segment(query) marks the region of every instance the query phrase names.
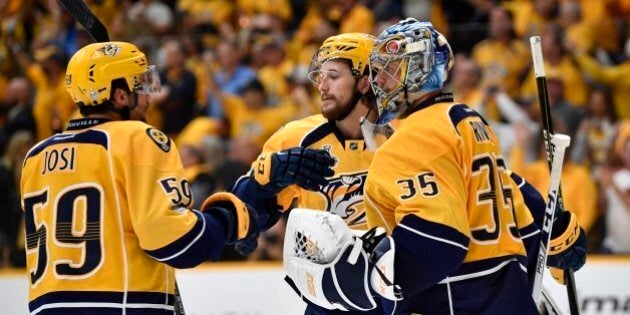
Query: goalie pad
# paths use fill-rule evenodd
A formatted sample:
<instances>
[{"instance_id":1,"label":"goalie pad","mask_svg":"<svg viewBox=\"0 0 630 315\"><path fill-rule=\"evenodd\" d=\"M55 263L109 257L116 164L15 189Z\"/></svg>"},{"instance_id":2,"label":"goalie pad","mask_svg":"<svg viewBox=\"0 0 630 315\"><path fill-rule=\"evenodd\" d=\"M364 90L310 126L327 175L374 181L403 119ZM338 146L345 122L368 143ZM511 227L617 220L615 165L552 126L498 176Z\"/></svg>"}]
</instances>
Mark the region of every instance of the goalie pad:
<instances>
[{"instance_id":1,"label":"goalie pad","mask_svg":"<svg viewBox=\"0 0 630 315\"><path fill-rule=\"evenodd\" d=\"M365 311L373 309L377 306L372 293L385 294L385 298L394 297L394 291L386 289L388 281L383 281L376 278L389 274L393 281L393 250L391 238L386 238L382 230L379 235L374 228L358 238L346 225L340 217L326 212L304 209L294 209L291 213L287 224L284 248L284 264L287 280L298 293L308 301L326 309L351 310ZM382 254L370 255L381 244L380 239L388 240L381 245ZM375 260L380 266L379 270L373 273ZM379 290L373 290L372 285L378 285Z\"/></svg>"}]
</instances>

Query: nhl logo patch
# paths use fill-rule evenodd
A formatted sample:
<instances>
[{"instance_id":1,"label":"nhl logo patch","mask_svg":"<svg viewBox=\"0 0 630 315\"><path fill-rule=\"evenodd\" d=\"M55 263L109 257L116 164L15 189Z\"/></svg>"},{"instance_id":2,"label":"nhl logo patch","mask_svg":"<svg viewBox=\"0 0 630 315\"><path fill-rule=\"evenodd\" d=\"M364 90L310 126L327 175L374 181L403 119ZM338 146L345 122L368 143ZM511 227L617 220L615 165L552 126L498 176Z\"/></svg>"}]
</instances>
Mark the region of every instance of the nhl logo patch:
<instances>
[{"instance_id":1,"label":"nhl logo patch","mask_svg":"<svg viewBox=\"0 0 630 315\"><path fill-rule=\"evenodd\" d=\"M165 152L169 152L171 147L171 141L169 137L161 131L157 129L153 128L149 128L145 131L149 137L159 148Z\"/></svg>"}]
</instances>

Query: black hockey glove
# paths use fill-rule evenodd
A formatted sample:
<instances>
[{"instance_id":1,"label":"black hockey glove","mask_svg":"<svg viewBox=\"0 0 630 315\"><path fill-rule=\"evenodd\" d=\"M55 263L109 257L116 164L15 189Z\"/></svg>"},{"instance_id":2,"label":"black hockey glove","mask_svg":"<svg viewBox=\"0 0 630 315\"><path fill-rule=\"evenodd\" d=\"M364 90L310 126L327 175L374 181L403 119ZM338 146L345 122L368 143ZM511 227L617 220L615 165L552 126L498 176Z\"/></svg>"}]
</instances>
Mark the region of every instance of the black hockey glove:
<instances>
[{"instance_id":1,"label":"black hockey glove","mask_svg":"<svg viewBox=\"0 0 630 315\"><path fill-rule=\"evenodd\" d=\"M244 256L249 254L256 249L258 243L257 239L260 232L258 217L256 211L244 203L237 197L230 193L220 192L212 195L205 200L201 207L202 212L217 214L222 218L225 224L226 234L226 245L233 245L237 252Z\"/></svg>"},{"instance_id":2,"label":"black hockey glove","mask_svg":"<svg viewBox=\"0 0 630 315\"><path fill-rule=\"evenodd\" d=\"M261 154L255 163L254 168L254 177L256 181L265 188L277 192L290 185L295 184L305 189L317 191L321 185L325 185L329 181L325 178L334 175L332 168L335 161L326 150L298 147L294 147L273 153Z\"/></svg>"},{"instance_id":3,"label":"black hockey glove","mask_svg":"<svg viewBox=\"0 0 630 315\"><path fill-rule=\"evenodd\" d=\"M550 272L557 282L564 284L564 271L570 268L577 271L585 264L587 247L587 238L583 229L578 225L576 215L570 211L563 211L553 224L551 238L549 245L549 255L547 260L547 264L550 268Z\"/></svg>"}]
</instances>

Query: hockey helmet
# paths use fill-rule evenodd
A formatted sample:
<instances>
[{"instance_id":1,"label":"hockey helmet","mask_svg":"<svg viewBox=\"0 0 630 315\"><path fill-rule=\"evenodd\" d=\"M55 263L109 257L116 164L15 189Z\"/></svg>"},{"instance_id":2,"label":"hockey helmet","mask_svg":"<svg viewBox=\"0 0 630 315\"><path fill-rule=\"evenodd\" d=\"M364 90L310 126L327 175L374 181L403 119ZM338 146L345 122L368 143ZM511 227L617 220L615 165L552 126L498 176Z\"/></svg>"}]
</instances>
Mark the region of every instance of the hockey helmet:
<instances>
[{"instance_id":1,"label":"hockey helmet","mask_svg":"<svg viewBox=\"0 0 630 315\"><path fill-rule=\"evenodd\" d=\"M360 77L364 72L368 64L368 59L374 44L375 37L371 35L363 33L345 33L329 37L324 42L315 54L312 59L309 71L308 77L313 83L318 83L323 74L321 70L322 65L327 61L335 59L348 59L351 63L351 71L353 76Z\"/></svg>"},{"instance_id":2,"label":"hockey helmet","mask_svg":"<svg viewBox=\"0 0 630 315\"><path fill-rule=\"evenodd\" d=\"M159 91L160 81L156 67L148 65L146 56L135 45L124 42L105 42L89 44L77 51L70 60L66 69L65 84L66 88L75 102L83 106L96 106L104 104L110 99L112 81L118 79L124 79L129 90L139 93L153 93Z\"/></svg>"}]
</instances>

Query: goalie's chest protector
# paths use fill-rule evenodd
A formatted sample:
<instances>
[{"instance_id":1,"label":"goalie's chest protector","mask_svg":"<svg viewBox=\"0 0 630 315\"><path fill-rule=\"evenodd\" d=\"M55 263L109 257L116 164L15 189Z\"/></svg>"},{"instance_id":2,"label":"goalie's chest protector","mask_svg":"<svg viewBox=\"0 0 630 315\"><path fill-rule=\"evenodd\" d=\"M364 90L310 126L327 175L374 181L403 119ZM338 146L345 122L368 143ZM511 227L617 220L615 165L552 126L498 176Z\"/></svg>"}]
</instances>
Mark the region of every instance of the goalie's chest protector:
<instances>
[{"instance_id":1,"label":"goalie's chest protector","mask_svg":"<svg viewBox=\"0 0 630 315\"><path fill-rule=\"evenodd\" d=\"M305 190L293 185L282 191L278 197L278 202L282 205L290 204L293 199L297 197L297 205L302 208L317 209L322 209L340 216L350 227L360 229L366 227L366 221L363 200L363 190L367 175L367 170L370 164L374 153L367 149L362 139L345 139L333 122L328 122L322 115L316 115L290 124L271 138L268 142L281 143L278 149L284 149L295 145L328 151L335 160L333 168L335 174L329 179L329 183L316 192Z\"/></svg>"}]
</instances>

